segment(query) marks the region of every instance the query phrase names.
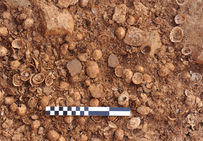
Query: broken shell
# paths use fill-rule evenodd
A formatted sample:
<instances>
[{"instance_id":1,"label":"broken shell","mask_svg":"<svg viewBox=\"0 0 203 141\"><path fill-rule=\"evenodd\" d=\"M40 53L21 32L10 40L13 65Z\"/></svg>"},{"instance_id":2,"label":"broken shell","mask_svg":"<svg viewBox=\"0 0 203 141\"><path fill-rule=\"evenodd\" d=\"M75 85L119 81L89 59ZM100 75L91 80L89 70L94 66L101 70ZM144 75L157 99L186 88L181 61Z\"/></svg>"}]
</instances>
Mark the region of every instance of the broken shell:
<instances>
[{"instance_id":1,"label":"broken shell","mask_svg":"<svg viewBox=\"0 0 203 141\"><path fill-rule=\"evenodd\" d=\"M170 37L169 35L171 41L175 43L176 42L181 42L183 38L184 35L183 30L181 27L177 26L173 28L170 33Z\"/></svg>"},{"instance_id":2,"label":"broken shell","mask_svg":"<svg viewBox=\"0 0 203 141\"><path fill-rule=\"evenodd\" d=\"M45 75L43 73L39 73L35 75L30 79L32 79L32 83L36 85L40 84L44 81L45 77Z\"/></svg>"},{"instance_id":3,"label":"broken shell","mask_svg":"<svg viewBox=\"0 0 203 141\"><path fill-rule=\"evenodd\" d=\"M193 81L200 82L202 79L202 75L199 73L192 73L191 77L191 81Z\"/></svg>"},{"instance_id":4,"label":"broken shell","mask_svg":"<svg viewBox=\"0 0 203 141\"><path fill-rule=\"evenodd\" d=\"M115 69L115 75L118 77L122 77L123 73L123 67L121 66L117 66Z\"/></svg>"},{"instance_id":5,"label":"broken shell","mask_svg":"<svg viewBox=\"0 0 203 141\"><path fill-rule=\"evenodd\" d=\"M191 54L192 53L192 49L189 47L183 47L181 51L183 55L187 56Z\"/></svg>"},{"instance_id":6,"label":"broken shell","mask_svg":"<svg viewBox=\"0 0 203 141\"><path fill-rule=\"evenodd\" d=\"M134 117L132 118L131 118L127 124L127 128L130 129L134 129L138 128L139 124L140 126L141 121L139 117Z\"/></svg>"},{"instance_id":7,"label":"broken shell","mask_svg":"<svg viewBox=\"0 0 203 141\"><path fill-rule=\"evenodd\" d=\"M176 3L180 6L181 6L185 5L188 1L189 0L176 0Z\"/></svg>"},{"instance_id":8,"label":"broken shell","mask_svg":"<svg viewBox=\"0 0 203 141\"><path fill-rule=\"evenodd\" d=\"M23 48L24 44L24 41L21 39L16 39L12 41L12 47L18 49L19 49Z\"/></svg>"},{"instance_id":9,"label":"broken shell","mask_svg":"<svg viewBox=\"0 0 203 141\"><path fill-rule=\"evenodd\" d=\"M135 75L132 76L132 82L135 84L141 84L143 81L143 77L142 73L137 72L133 74Z\"/></svg>"},{"instance_id":10,"label":"broken shell","mask_svg":"<svg viewBox=\"0 0 203 141\"><path fill-rule=\"evenodd\" d=\"M21 75L21 80L23 81L27 81L31 78L32 74L32 70L29 68L27 68L27 69L21 72L20 77Z\"/></svg>"},{"instance_id":11,"label":"broken shell","mask_svg":"<svg viewBox=\"0 0 203 141\"><path fill-rule=\"evenodd\" d=\"M10 66L12 70L17 70L18 68L21 64L19 61L20 60L15 60L10 62Z\"/></svg>"},{"instance_id":12,"label":"broken shell","mask_svg":"<svg viewBox=\"0 0 203 141\"><path fill-rule=\"evenodd\" d=\"M128 106L129 104L129 95L127 91L124 91L118 98L118 104L124 106Z\"/></svg>"},{"instance_id":13,"label":"broken shell","mask_svg":"<svg viewBox=\"0 0 203 141\"><path fill-rule=\"evenodd\" d=\"M151 50L151 46L147 45L146 46L142 46L141 48L141 52L144 54L150 54Z\"/></svg>"},{"instance_id":14,"label":"broken shell","mask_svg":"<svg viewBox=\"0 0 203 141\"><path fill-rule=\"evenodd\" d=\"M13 74L13 77L12 81L13 85L18 87L21 86L22 86L23 82L21 81L20 76L19 74L15 74L14 76Z\"/></svg>"},{"instance_id":15,"label":"broken shell","mask_svg":"<svg viewBox=\"0 0 203 141\"><path fill-rule=\"evenodd\" d=\"M48 74L45 79L45 82L46 86L51 86L52 85L54 81L53 82L54 78L53 74Z\"/></svg>"},{"instance_id":16,"label":"broken shell","mask_svg":"<svg viewBox=\"0 0 203 141\"><path fill-rule=\"evenodd\" d=\"M186 18L184 14L179 14L175 16L174 20L176 24L183 24L186 20Z\"/></svg>"}]
</instances>

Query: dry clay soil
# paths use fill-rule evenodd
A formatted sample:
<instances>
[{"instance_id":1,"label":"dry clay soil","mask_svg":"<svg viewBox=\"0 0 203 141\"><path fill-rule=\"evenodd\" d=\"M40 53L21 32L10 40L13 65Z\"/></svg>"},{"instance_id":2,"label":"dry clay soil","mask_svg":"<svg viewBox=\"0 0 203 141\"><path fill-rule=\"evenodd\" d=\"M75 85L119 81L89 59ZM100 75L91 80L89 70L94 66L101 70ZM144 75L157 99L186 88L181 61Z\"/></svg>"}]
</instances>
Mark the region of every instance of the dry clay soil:
<instances>
[{"instance_id":1,"label":"dry clay soil","mask_svg":"<svg viewBox=\"0 0 203 141\"><path fill-rule=\"evenodd\" d=\"M0 0L0 141L66 141L170 141L203 141L203 31L203 0L197 0L78 0ZM127 117L71 116L45 116L45 106L59 106L98 106L131 107L131 116ZM171 33L175 26L179 31ZM179 14L179 19L175 18Z\"/></svg>"}]
</instances>

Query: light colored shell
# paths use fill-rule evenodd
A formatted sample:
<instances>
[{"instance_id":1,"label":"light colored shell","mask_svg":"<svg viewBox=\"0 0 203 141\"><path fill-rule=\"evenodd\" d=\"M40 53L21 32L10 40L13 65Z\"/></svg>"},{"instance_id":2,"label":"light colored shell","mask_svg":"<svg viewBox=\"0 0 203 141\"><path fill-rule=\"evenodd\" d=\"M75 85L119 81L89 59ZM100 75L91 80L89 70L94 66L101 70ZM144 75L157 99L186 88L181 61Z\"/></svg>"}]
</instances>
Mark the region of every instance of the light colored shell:
<instances>
[{"instance_id":1,"label":"light colored shell","mask_svg":"<svg viewBox=\"0 0 203 141\"><path fill-rule=\"evenodd\" d=\"M137 72L135 73L134 74L132 78L132 82L135 84L141 84L143 81L143 77L142 73Z\"/></svg>"},{"instance_id":2,"label":"light colored shell","mask_svg":"<svg viewBox=\"0 0 203 141\"><path fill-rule=\"evenodd\" d=\"M202 75L199 73L192 73L191 77L191 81L193 81L200 82L202 79Z\"/></svg>"},{"instance_id":3,"label":"light colored shell","mask_svg":"<svg viewBox=\"0 0 203 141\"><path fill-rule=\"evenodd\" d=\"M23 40L21 39L16 39L12 41L12 47L16 49L20 49L23 48L23 47L25 44Z\"/></svg>"},{"instance_id":4,"label":"light colored shell","mask_svg":"<svg viewBox=\"0 0 203 141\"><path fill-rule=\"evenodd\" d=\"M185 23L186 20L186 16L183 14L179 14L175 16L174 20L176 24L181 24Z\"/></svg>"},{"instance_id":5,"label":"light colored shell","mask_svg":"<svg viewBox=\"0 0 203 141\"><path fill-rule=\"evenodd\" d=\"M54 81L54 77L53 74L48 74L45 79L45 82L46 86L51 86L52 85Z\"/></svg>"},{"instance_id":6,"label":"light colored shell","mask_svg":"<svg viewBox=\"0 0 203 141\"><path fill-rule=\"evenodd\" d=\"M31 83L35 85L41 84L45 79L45 75L43 73L39 73L35 75L31 78Z\"/></svg>"},{"instance_id":7,"label":"light colored shell","mask_svg":"<svg viewBox=\"0 0 203 141\"><path fill-rule=\"evenodd\" d=\"M192 53L192 49L190 47L186 47L186 46L182 48L181 53L186 56L190 55Z\"/></svg>"},{"instance_id":8,"label":"light colored shell","mask_svg":"<svg viewBox=\"0 0 203 141\"><path fill-rule=\"evenodd\" d=\"M123 67L121 66L117 66L115 69L115 75L118 77L122 77L123 73Z\"/></svg>"},{"instance_id":9,"label":"light colored shell","mask_svg":"<svg viewBox=\"0 0 203 141\"><path fill-rule=\"evenodd\" d=\"M184 36L184 33L182 28L178 26L177 26L173 28L170 33L170 38L171 42L177 43L175 42L181 42Z\"/></svg>"},{"instance_id":10,"label":"light colored shell","mask_svg":"<svg viewBox=\"0 0 203 141\"><path fill-rule=\"evenodd\" d=\"M25 69L25 70L21 72L20 76L22 81L27 81L31 78L32 74L32 70L29 68Z\"/></svg>"},{"instance_id":11,"label":"light colored shell","mask_svg":"<svg viewBox=\"0 0 203 141\"><path fill-rule=\"evenodd\" d=\"M188 1L189 0L176 0L176 3L180 6L181 6L185 5Z\"/></svg>"},{"instance_id":12,"label":"light colored shell","mask_svg":"<svg viewBox=\"0 0 203 141\"><path fill-rule=\"evenodd\" d=\"M7 48L6 48L2 46L0 46L0 57L6 56L8 52Z\"/></svg>"},{"instance_id":13,"label":"light colored shell","mask_svg":"<svg viewBox=\"0 0 203 141\"><path fill-rule=\"evenodd\" d=\"M119 105L128 106L129 102L129 95L127 91L124 91L118 98L118 103Z\"/></svg>"},{"instance_id":14,"label":"light colored shell","mask_svg":"<svg viewBox=\"0 0 203 141\"><path fill-rule=\"evenodd\" d=\"M13 85L17 87L22 86L23 82L22 82L19 74L15 74L14 76L13 74L13 78L12 81Z\"/></svg>"},{"instance_id":15,"label":"light colored shell","mask_svg":"<svg viewBox=\"0 0 203 141\"><path fill-rule=\"evenodd\" d=\"M134 129L138 128L139 124L140 126L141 121L139 117L134 117L130 119L127 124L127 128L130 129Z\"/></svg>"},{"instance_id":16,"label":"light colored shell","mask_svg":"<svg viewBox=\"0 0 203 141\"><path fill-rule=\"evenodd\" d=\"M123 72L123 77L127 83L130 83L133 75L133 71L132 73L131 69L124 69Z\"/></svg>"}]
</instances>

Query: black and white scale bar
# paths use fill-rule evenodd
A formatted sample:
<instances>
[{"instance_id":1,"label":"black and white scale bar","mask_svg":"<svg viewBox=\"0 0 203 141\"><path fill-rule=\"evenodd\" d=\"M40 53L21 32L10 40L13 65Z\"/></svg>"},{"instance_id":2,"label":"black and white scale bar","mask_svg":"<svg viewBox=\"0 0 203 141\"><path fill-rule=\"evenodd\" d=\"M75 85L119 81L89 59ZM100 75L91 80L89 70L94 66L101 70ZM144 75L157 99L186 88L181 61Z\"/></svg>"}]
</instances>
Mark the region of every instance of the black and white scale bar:
<instances>
[{"instance_id":1,"label":"black and white scale bar","mask_svg":"<svg viewBox=\"0 0 203 141\"><path fill-rule=\"evenodd\" d=\"M46 109L46 115L55 116L130 116L130 108L128 107L70 107L52 106L47 106Z\"/></svg>"}]
</instances>

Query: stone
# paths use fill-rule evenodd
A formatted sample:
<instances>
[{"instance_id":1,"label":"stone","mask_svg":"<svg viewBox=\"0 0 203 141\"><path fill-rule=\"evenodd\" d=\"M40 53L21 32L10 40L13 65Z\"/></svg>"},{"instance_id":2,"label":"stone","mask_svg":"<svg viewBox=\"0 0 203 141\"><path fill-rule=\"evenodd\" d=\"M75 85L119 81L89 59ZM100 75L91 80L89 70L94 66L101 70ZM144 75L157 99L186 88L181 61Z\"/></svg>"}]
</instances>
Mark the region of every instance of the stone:
<instances>
[{"instance_id":1,"label":"stone","mask_svg":"<svg viewBox=\"0 0 203 141\"><path fill-rule=\"evenodd\" d=\"M59 10L57 7L50 3L49 4L43 1L39 1L37 4L40 10L40 15L44 32L45 35L62 35L69 34L71 35L74 29L74 21L72 16L67 9Z\"/></svg>"},{"instance_id":2,"label":"stone","mask_svg":"<svg viewBox=\"0 0 203 141\"><path fill-rule=\"evenodd\" d=\"M77 59L75 59L67 63L67 68L71 76L74 76L80 73L82 68L81 62Z\"/></svg>"},{"instance_id":3,"label":"stone","mask_svg":"<svg viewBox=\"0 0 203 141\"><path fill-rule=\"evenodd\" d=\"M124 23L126 19L126 16L127 8L125 4L121 4L117 6L116 5L113 17L113 20L117 22L118 23Z\"/></svg>"},{"instance_id":4,"label":"stone","mask_svg":"<svg viewBox=\"0 0 203 141\"><path fill-rule=\"evenodd\" d=\"M95 85L97 84L93 84L88 87L90 88L88 88L92 96L92 97L97 98L103 97L104 93L103 90L103 86L101 84Z\"/></svg>"},{"instance_id":5,"label":"stone","mask_svg":"<svg viewBox=\"0 0 203 141\"><path fill-rule=\"evenodd\" d=\"M118 66L119 65L119 61L117 56L115 54L111 54L108 59L108 66L114 68Z\"/></svg>"},{"instance_id":6,"label":"stone","mask_svg":"<svg viewBox=\"0 0 203 141\"><path fill-rule=\"evenodd\" d=\"M8 36L8 29L5 27L0 27L0 36L1 36L5 37Z\"/></svg>"},{"instance_id":7,"label":"stone","mask_svg":"<svg viewBox=\"0 0 203 141\"><path fill-rule=\"evenodd\" d=\"M135 46L140 46L147 42L149 38L148 32L147 34L145 31L144 31L138 28L132 26L128 28L126 35L124 39L124 43L128 44L126 45Z\"/></svg>"},{"instance_id":8,"label":"stone","mask_svg":"<svg viewBox=\"0 0 203 141\"><path fill-rule=\"evenodd\" d=\"M94 61L89 61L88 63L87 61L87 66L86 70L87 74L90 78L96 78L97 76L100 72L98 64Z\"/></svg>"}]
</instances>

